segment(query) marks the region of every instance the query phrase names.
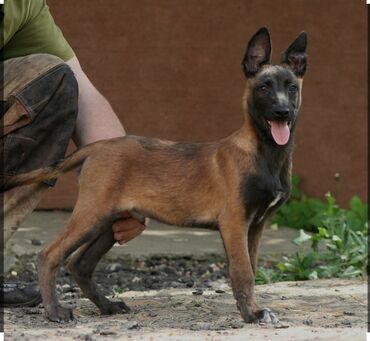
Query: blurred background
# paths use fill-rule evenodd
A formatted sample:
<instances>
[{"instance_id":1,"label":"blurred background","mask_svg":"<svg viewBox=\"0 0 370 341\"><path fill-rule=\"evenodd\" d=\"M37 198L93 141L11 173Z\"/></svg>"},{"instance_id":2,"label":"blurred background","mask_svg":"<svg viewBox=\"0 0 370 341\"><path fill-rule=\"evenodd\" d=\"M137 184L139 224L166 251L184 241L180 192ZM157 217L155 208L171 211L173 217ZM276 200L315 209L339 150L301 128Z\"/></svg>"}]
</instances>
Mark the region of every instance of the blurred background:
<instances>
[{"instance_id":1,"label":"blurred background","mask_svg":"<svg viewBox=\"0 0 370 341\"><path fill-rule=\"evenodd\" d=\"M270 29L273 45L273 62L279 62L280 54L302 30L308 31L309 41L309 68L304 80L303 99L297 130L293 173L300 177L302 190L310 195L322 198L326 192L331 191L342 205L347 205L349 198L356 194L367 201L367 14L365 1L279 0L186 0L159 0L155 1L133 0L63 0L47 0L53 16L77 55L83 68L96 87L106 96L119 116L129 134L152 136L168 139L198 142L216 140L229 134L240 127L243 121L241 99L245 82L241 64L247 41L263 25ZM47 193L38 208L72 208L76 198L76 175L72 173L60 178L56 187Z\"/></svg>"}]
</instances>

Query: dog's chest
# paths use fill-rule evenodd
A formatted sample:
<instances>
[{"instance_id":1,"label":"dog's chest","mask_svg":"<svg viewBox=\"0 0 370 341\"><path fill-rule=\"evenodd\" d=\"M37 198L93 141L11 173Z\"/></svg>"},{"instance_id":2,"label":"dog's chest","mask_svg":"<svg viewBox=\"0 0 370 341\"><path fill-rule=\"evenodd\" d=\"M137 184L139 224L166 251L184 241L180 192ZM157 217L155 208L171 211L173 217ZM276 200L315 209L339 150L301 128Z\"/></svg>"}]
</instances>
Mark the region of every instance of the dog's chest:
<instances>
[{"instance_id":1,"label":"dog's chest","mask_svg":"<svg viewBox=\"0 0 370 341\"><path fill-rule=\"evenodd\" d=\"M268 216L284 203L289 196L290 188L289 184L282 181L280 176L272 174L268 174L265 172L258 172L260 173L247 176L245 178L242 185L241 191L245 207L247 221L253 221L258 223Z\"/></svg>"}]
</instances>

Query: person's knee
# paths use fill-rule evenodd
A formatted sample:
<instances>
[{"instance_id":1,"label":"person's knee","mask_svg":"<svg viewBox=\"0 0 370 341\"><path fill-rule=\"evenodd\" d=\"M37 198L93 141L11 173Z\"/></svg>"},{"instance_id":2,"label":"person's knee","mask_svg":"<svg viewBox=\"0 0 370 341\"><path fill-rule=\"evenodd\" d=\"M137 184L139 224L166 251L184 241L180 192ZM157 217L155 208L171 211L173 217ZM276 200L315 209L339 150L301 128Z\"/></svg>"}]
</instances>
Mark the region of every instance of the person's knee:
<instances>
[{"instance_id":1,"label":"person's knee","mask_svg":"<svg viewBox=\"0 0 370 341\"><path fill-rule=\"evenodd\" d=\"M70 67L60 58L56 56L48 54L36 54L29 57L32 64L40 67L40 65L46 65L47 71L41 75L39 80L35 79L40 85L41 94L44 93L43 89L45 90L45 94L50 94L47 96L52 96L57 93L59 99L65 103L68 108L76 108L76 110L68 110L68 114L77 116L78 97L79 93L78 83L74 73ZM46 82L41 80L46 77ZM45 85L50 89L44 89Z\"/></svg>"},{"instance_id":2,"label":"person's knee","mask_svg":"<svg viewBox=\"0 0 370 341\"><path fill-rule=\"evenodd\" d=\"M67 96L70 96L74 98L78 98L79 91L78 84L77 80L74 73L70 67L65 63L60 64L60 72L62 73L63 77L63 83L65 87L65 91Z\"/></svg>"},{"instance_id":3,"label":"person's knee","mask_svg":"<svg viewBox=\"0 0 370 341\"><path fill-rule=\"evenodd\" d=\"M74 125L77 118L78 110L78 100L79 92L78 83L73 71L71 69L65 62L58 64L46 73L43 80L39 84L40 96L48 98L47 103L48 102L47 106L41 109L40 113L45 123L49 121L49 117L53 124L54 131L59 129L57 127L63 127L68 130L66 127ZM50 89L45 89L46 85ZM51 119L50 114L54 117Z\"/></svg>"},{"instance_id":4,"label":"person's knee","mask_svg":"<svg viewBox=\"0 0 370 341\"><path fill-rule=\"evenodd\" d=\"M78 83L76 78L71 68L65 63L63 63L58 66L58 70L56 71L57 75L54 75L61 81L58 85L59 90L59 94L61 98L65 103L69 103L68 107L76 108L76 110L69 110L68 112L70 115L77 116L78 99L79 93Z\"/></svg>"}]
</instances>

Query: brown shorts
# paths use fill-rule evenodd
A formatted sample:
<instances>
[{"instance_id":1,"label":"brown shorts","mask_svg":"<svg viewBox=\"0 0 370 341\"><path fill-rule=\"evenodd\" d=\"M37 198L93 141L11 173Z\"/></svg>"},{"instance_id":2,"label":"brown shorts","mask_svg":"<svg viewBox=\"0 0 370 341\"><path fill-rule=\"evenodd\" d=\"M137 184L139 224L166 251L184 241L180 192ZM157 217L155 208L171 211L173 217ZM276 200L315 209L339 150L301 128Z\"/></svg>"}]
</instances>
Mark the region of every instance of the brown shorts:
<instances>
[{"instance_id":1,"label":"brown shorts","mask_svg":"<svg viewBox=\"0 0 370 341\"><path fill-rule=\"evenodd\" d=\"M2 96L2 127L0 135L0 156L3 162L2 173L7 176L27 172L34 169L51 165L63 157L73 132L78 110L78 87L77 82L72 71L62 60L57 57L45 54L37 54L6 60L3 65L4 69L1 92ZM48 182L50 186L55 182Z\"/></svg>"}]
</instances>

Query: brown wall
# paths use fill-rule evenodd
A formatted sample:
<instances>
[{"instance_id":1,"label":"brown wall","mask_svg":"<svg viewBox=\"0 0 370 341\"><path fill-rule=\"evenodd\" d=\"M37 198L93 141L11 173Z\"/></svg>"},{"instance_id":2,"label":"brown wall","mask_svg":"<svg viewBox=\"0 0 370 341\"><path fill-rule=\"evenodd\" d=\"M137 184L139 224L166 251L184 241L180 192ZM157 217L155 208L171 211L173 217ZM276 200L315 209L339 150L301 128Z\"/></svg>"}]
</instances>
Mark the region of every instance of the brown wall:
<instances>
[{"instance_id":1,"label":"brown wall","mask_svg":"<svg viewBox=\"0 0 370 341\"><path fill-rule=\"evenodd\" d=\"M366 199L367 187L367 20L365 1L361 0L231 0L158 0L154 1L134 0L63 0L48 0L56 21L74 49L85 71L96 86L110 101L129 133L181 140L204 141L217 139L230 133L242 124L241 98L244 82L240 64L247 41L260 26L268 26L272 34L274 58L277 62L280 54L301 30L306 30L309 36L309 69L304 81L303 102L298 127L294 165L294 173L301 176L303 189L311 195L321 196L329 190L337 194L341 203L346 203L354 193ZM71 207L75 199L75 184L71 175L61 178L56 188L50 191L40 205L45 208ZM333 177L337 171L341 176L341 184L336 184Z\"/></svg>"}]
</instances>

